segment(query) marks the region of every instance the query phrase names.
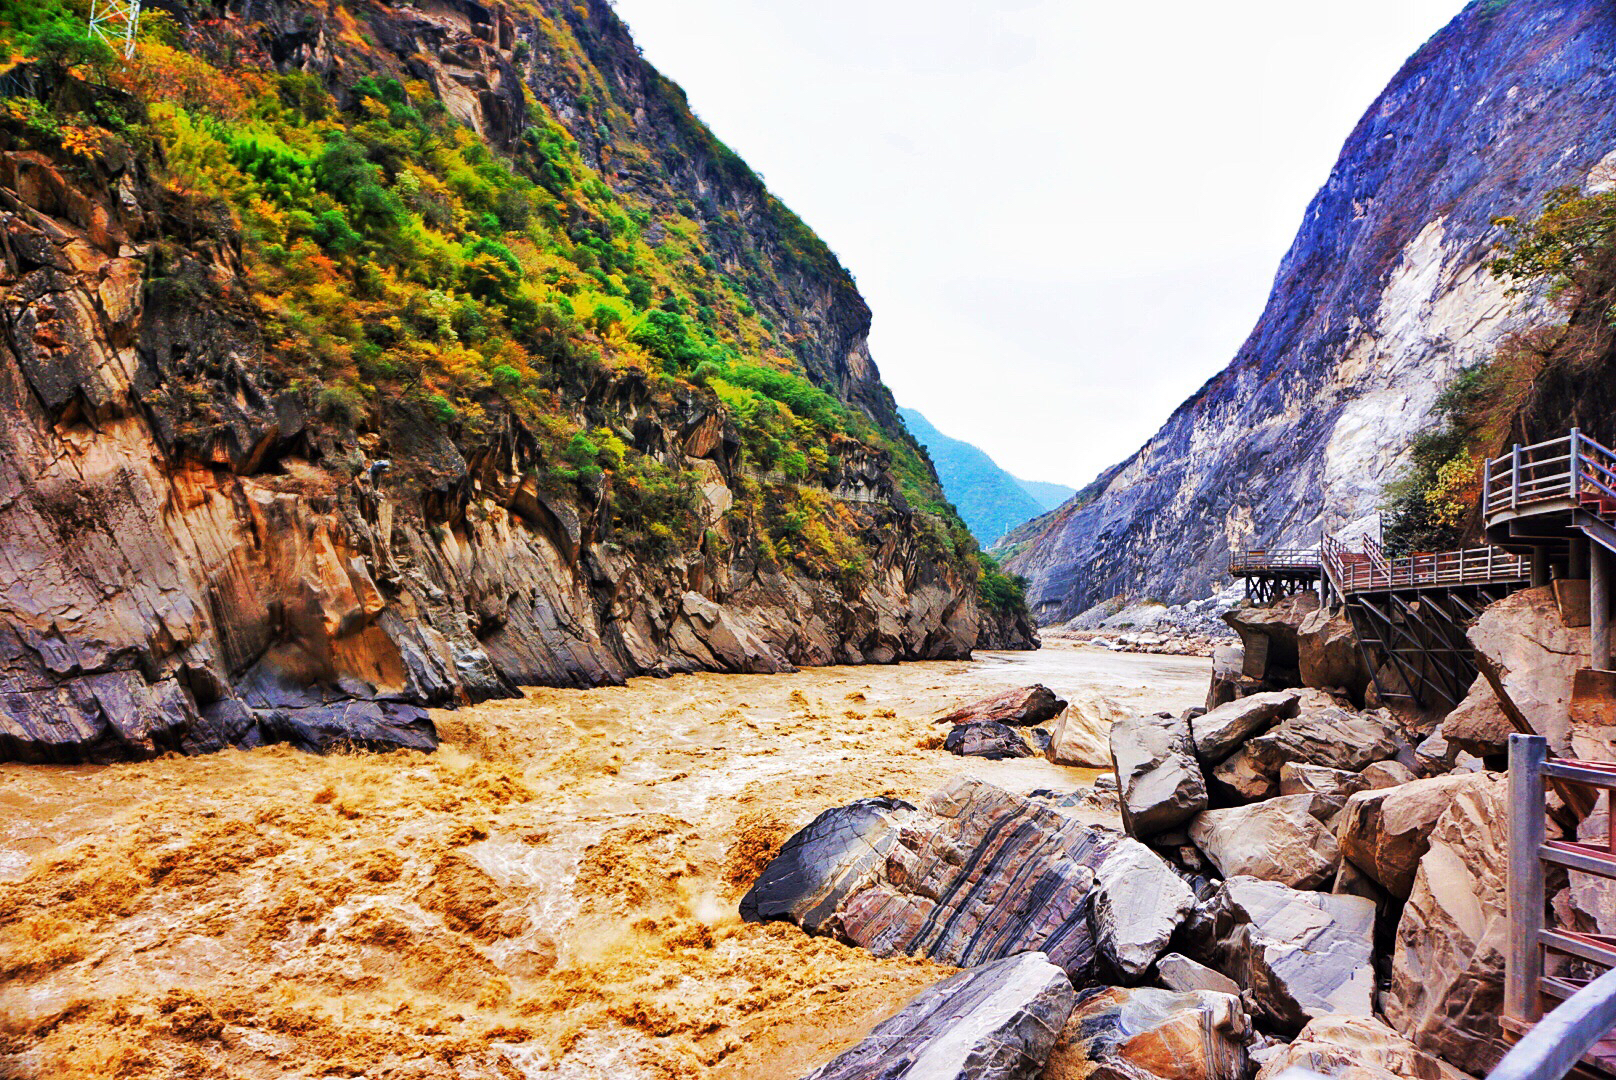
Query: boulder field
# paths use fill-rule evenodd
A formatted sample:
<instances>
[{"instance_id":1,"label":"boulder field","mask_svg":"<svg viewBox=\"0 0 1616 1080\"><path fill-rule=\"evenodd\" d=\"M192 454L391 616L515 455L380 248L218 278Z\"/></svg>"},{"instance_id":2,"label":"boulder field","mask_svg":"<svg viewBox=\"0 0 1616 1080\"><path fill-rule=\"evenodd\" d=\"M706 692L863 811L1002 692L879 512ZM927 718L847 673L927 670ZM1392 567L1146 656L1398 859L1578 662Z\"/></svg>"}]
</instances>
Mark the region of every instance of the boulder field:
<instances>
[{"instance_id":1,"label":"boulder field","mask_svg":"<svg viewBox=\"0 0 1616 1080\"><path fill-rule=\"evenodd\" d=\"M1486 724L1471 723L1455 738L1449 721L1487 715L1480 688L1450 718L1395 710L1376 700L1341 656L1315 656L1308 635L1326 653L1339 616L1294 599L1230 615L1235 627L1262 627L1264 663L1248 667L1237 653L1214 667L1210 709L1130 715L1077 689L1061 698L1033 686L951 711L950 750L990 732L1032 752L1011 726L1054 721L1046 758L1093 766L1103 754L1112 771L1070 791L1013 792L961 775L917 805L875 798L828 810L786 843L741 904L746 920L778 918L883 956L906 954L967 969L927 992L816 1076L1121 1077L1130 1080L1263 1080L1295 1065L1336 1076L1447 1079L1487 1073L1507 1048L1499 1025L1506 941L1507 789ZM1550 739L1567 748L1600 750L1604 731L1579 729L1565 708L1577 645L1547 590L1526 590L1487 609L1470 634L1521 700L1537 702ZM1572 928L1616 923L1608 896L1575 879L1552 896L1553 918ZM986 1001L1009 995L987 1023L970 1004L941 1015L938 995ZM1045 1005L1049 965L1063 973L1074 994ZM938 1072L913 1071L932 1043L948 1048ZM1324 684L1275 686L1275 673L1305 670ZM1568 826L1550 819L1551 837Z\"/></svg>"}]
</instances>

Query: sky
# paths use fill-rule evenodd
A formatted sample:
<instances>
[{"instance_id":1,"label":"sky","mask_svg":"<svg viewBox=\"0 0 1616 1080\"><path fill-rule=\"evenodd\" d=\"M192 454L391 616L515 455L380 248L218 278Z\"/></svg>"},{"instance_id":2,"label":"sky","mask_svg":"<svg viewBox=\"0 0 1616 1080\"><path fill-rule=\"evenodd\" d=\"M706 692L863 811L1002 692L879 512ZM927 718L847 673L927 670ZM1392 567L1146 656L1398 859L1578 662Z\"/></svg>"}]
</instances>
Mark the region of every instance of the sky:
<instances>
[{"instance_id":1,"label":"sky","mask_svg":"<svg viewBox=\"0 0 1616 1080\"><path fill-rule=\"evenodd\" d=\"M648 60L684 87L696 112L838 253L874 310L871 352L900 404L919 409L944 433L977 444L1017 476L1080 486L1139 447L1185 398L1230 361L1263 310L1278 264L1352 128L1408 56L1462 9L1461 0L1362 0L1346 5L1293 0L1160 0L1152 4L1089 0L613 0Z\"/></svg>"}]
</instances>

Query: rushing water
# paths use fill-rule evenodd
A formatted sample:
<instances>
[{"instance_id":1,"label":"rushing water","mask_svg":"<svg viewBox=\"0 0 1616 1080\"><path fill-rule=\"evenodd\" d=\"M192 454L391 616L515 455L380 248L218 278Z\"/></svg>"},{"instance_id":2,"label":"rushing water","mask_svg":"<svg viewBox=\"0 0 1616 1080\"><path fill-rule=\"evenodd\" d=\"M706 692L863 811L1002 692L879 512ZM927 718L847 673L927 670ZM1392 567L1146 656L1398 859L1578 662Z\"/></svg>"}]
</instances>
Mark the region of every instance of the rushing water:
<instances>
[{"instance_id":1,"label":"rushing water","mask_svg":"<svg viewBox=\"0 0 1616 1080\"><path fill-rule=\"evenodd\" d=\"M1012 686L1042 681L1061 694L1104 694L1133 709L1183 709L1204 697L1209 661L1055 645L1036 653L983 653L975 661L817 669L781 676L692 675L588 691L533 689L524 699L435 714L445 746L437 755L308 757L281 748L102 768L0 767L0 1075L195 1075L483 1077L790 1077L809 1071L942 972L925 961L877 958L783 925L745 926L734 915L737 899L784 837L827 807L880 793L916 800L961 770L1013 790L1078 787L1095 774L1034 759L991 762L949 756L931 719L957 704Z\"/></svg>"}]
</instances>

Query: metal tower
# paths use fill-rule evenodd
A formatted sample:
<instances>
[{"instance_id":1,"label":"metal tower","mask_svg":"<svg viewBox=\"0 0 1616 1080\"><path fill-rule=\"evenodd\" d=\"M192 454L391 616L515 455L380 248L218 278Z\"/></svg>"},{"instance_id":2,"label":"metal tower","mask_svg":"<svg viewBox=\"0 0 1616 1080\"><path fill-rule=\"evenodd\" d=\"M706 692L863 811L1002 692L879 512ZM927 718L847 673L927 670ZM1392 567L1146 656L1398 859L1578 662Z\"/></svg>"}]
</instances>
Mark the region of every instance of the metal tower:
<instances>
[{"instance_id":1,"label":"metal tower","mask_svg":"<svg viewBox=\"0 0 1616 1080\"><path fill-rule=\"evenodd\" d=\"M140 14L140 0L93 0L89 26L90 31L113 47L121 50L126 59L133 55Z\"/></svg>"}]
</instances>

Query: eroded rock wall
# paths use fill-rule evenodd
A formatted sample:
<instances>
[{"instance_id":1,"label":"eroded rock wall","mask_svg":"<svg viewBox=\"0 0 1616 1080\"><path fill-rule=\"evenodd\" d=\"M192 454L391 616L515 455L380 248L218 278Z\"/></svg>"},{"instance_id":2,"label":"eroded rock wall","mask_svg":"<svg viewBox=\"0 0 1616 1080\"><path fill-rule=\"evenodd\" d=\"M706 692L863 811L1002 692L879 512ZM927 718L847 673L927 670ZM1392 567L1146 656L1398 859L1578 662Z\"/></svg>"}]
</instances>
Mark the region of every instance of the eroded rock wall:
<instances>
[{"instance_id":1,"label":"eroded rock wall","mask_svg":"<svg viewBox=\"0 0 1616 1080\"><path fill-rule=\"evenodd\" d=\"M1063 506L1002 540L1009 570L1030 578L1030 602L1041 625L1064 620L1114 596L1155 596L1172 603L1202 596L1224 575L1229 553L1245 547L1315 546L1321 529L1335 529L1374 511L1440 392L1458 370L1489 357L1501 337L1542 312L1542 298L1513 296L1486 268L1503 233L1496 216L1532 217L1548 191L1564 184L1609 183L1607 158L1616 146L1616 10L1597 0L1513 0L1506 4L1475 2L1410 59L1355 129L1279 269L1266 311L1233 362L1184 403L1146 445Z\"/></svg>"}]
</instances>

